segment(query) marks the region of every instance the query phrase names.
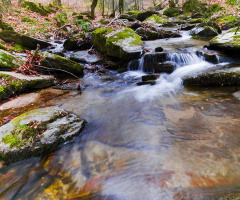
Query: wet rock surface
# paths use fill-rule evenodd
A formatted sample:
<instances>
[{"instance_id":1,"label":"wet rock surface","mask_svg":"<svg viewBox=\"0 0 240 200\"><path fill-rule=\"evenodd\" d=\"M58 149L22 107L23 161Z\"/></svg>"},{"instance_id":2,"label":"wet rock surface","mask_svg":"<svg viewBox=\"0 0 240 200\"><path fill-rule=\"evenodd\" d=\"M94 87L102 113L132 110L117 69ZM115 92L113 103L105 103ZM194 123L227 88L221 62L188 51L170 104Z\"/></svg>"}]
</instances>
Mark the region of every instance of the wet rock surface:
<instances>
[{"instance_id":1,"label":"wet rock surface","mask_svg":"<svg viewBox=\"0 0 240 200\"><path fill-rule=\"evenodd\" d=\"M232 28L234 29L231 29L225 33L222 34L216 37L211 40L210 40L209 44L209 48L217 50L222 51L228 54L235 54L235 55L239 53L240 51L240 44L239 42L240 34L239 30L237 33L237 28Z\"/></svg>"},{"instance_id":2,"label":"wet rock surface","mask_svg":"<svg viewBox=\"0 0 240 200\"><path fill-rule=\"evenodd\" d=\"M0 90L0 100L6 99L12 96L15 96L22 93L31 91L31 90L43 88L53 85L54 78L51 76L38 76L32 77L13 72L0 72L1 83Z\"/></svg>"},{"instance_id":3,"label":"wet rock surface","mask_svg":"<svg viewBox=\"0 0 240 200\"><path fill-rule=\"evenodd\" d=\"M0 160L2 160L7 164L9 164L21 160L32 157L40 156L45 154L58 147L68 141L71 141L79 135L83 129L86 123L86 121L75 115L65 111L56 107L48 107L50 108L45 108L33 110L23 114L13 120L7 124L0 127Z\"/></svg>"}]
</instances>

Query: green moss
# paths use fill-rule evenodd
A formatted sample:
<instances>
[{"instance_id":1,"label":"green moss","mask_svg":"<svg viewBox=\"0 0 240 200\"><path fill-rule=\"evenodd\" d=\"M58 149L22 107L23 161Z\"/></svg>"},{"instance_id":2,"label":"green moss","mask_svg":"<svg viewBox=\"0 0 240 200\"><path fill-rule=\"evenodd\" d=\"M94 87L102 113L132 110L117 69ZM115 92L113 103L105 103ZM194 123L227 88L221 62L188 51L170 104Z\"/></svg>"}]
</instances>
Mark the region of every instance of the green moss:
<instances>
[{"instance_id":1,"label":"green moss","mask_svg":"<svg viewBox=\"0 0 240 200\"><path fill-rule=\"evenodd\" d=\"M143 21L149 23L153 23L166 24L167 23L167 19L163 17L160 17L155 14L149 17L145 20Z\"/></svg>"},{"instance_id":2,"label":"green moss","mask_svg":"<svg viewBox=\"0 0 240 200\"><path fill-rule=\"evenodd\" d=\"M100 23L104 25L108 24L110 22L108 21L107 21L103 18L99 20Z\"/></svg>"},{"instance_id":3,"label":"green moss","mask_svg":"<svg viewBox=\"0 0 240 200\"><path fill-rule=\"evenodd\" d=\"M10 148L12 148L16 147L20 144L21 147L21 143L20 140L16 134L16 136L14 135L8 135L2 138L2 142L5 144L9 144Z\"/></svg>"},{"instance_id":4,"label":"green moss","mask_svg":"<svg viewBox=\"0 0 240 200\"><path fill-rule=\"evenodd\" d=\"M26 16L22 16L21 19L22 22L28 22L35 23L38 22L34 19L32 19Z\"/></svg>"},{"instance_id":5,"label":"green moss","mask_svg":"<svg viewBox=\"0 0 240 200\"><path fill-rule=\"evenodd\" d=\"M210 16L215 13L223 9L222 7L215 3L216 4L212 4L207 8L206 12L208 16Z\"/></svg>"},{"instance_id":6,"label":"green moss","mask_svg":"<svg viewBox=\"0 0 240 200\"><path fill-rule=\"evenodd\" d=\"M204 20L200 18L196 19L189 19L188 22L191 23L200 23L204 22Z\"/></svg>"},{"instance_id":7,"label":"green moss","mask_svg":"<svg viewBox=\"0 0 240 200\"><path fill-rule=\"evenodd\" d=\"M195 35L190 38L194 39L199 39L201 37L199 35Z\"/></svg>"},{"instance_id":8,"label":"green moss","mask_svg":"<svg viewBox=\"0 0 240 200\"><path fill-rule=\"evenodd\" d=\"M25 48L22 46L18 44L16 44L8 50L11 50L9 51L23 52L24 52Z\"/></svg>"},{"instance_id":9,"label":"green moss","mask_svg":"<svg viewBox=\"0 0 240 200\"><path fill-rule=\"evenodd\" d=\"M18 59L14 56L6 51L2 50L0 50L0 68L11 69L17 68L21 66L22 62L18 61Z\"/></svg>"},{"instance_id":10,"label":"green moss","mask_svg":"<svg viewBox=\"0 0 240 200\"><path fill-rule=\"evenodd\" d=\"M36 12L42 15L42 16L46 16L49 14L39 6L33 2L28 1L24 1L21 5L21 6L34 12Z\"/></svg>"},{"instance_id":11,"label":"green moss","mask_svg":"<svg viewBox=\"0 0 240 200\"><path fill-rule=\"evenodd\" d=\"M58 13L60 14L56 14L54 17L54 18L57 22L57 24L59 27L65 24L65 22L66 24L68 20L67 15L66 13Z\"/></svg>"},{"instance_id":12,"label":"green moss","mask_svg":"<svg viewBox=\"0 0 240 200\"><path fill-rule=\"evenodd\" d=\"M163 13L165 15L169 17L173 17L181 14L182 12L177 8L170 8L172 7L165 9Z\"/></svg>"},{"instance_id":13,"label":"green moss","mask_svg":"<svg viewBox=\"0 0 240 200\"><path fill-rule=\"evenodd\" d=\"M141 13L141 11L129 11L128 14L133 15L137 15Z\"/></svg>"},{"instance_id":14,"label":"green moss","mask_svg":"<svg viewBox=\"0 0 240 200\"><path fill-rule=\"evenodd\" d=\"M0 49L7 50L6 46L4 44L0 43Z\"/></svg>"}]
</instances>

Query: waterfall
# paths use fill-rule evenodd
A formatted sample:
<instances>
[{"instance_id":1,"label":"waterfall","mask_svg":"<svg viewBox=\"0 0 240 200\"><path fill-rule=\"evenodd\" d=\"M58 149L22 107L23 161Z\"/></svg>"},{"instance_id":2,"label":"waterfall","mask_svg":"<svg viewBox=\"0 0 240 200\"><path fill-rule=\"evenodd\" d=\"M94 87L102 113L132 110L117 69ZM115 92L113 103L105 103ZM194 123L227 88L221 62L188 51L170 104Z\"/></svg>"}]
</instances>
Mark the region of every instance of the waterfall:
<instances>
[{"instance_id":1,"label":"waterfall","mask_svg":"<svg viewBox=\"0 0 240 200\"><path fill-rule=\"evenodd\" d=\"M149 73L154 73L154 64L158 62L162 62L169 61L174 62L179 66L181 67L187 65L198 63L202 61L204 61L194 53L146 53L139 59L138 60L138 70L141 71ZM134 66L131 61L128 68L130 70L136 70L136 62L134 62L135 64Z\"/></svg>"}]
</instances>

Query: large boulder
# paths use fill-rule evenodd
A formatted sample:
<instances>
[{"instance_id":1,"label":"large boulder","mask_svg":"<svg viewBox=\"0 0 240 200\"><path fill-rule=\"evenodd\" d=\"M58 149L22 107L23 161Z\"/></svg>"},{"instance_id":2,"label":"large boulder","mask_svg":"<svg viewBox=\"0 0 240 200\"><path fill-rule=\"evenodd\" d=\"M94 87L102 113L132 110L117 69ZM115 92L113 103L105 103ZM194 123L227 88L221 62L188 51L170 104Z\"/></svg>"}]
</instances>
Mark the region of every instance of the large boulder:
<instances>
[{"instance_id":1,"label":"large boulder","mask_svg":"<svg viewBox=\"0 0 240 200\"><path fill-rule=\"evenodd\" d=\"M216 36L218 35L218 31L214 28L209 26L206 26L202 27L196 27L192 29L191 28L190 35L194 36L199 35L201 37Z\"/></svg>"},{"instance_id":2,"label":"large boulder","mask_svg":"<svg viewBox=\"0 0 240 200\"><path fill-rule=\"evenodd\" d=\"M136 33L142 37L142 39L147 40L161 39L164 38L181 37L181 36L178 32L170 30L164 29L160 28L162 29L157 29L153 30L149 28L145 28L141 27L136 30Z\"/></svg>"},{"instance_id":3,"label":"large boulder","mask_svg":"<svg viewBox=\"0 0 240 200\"><path fill-rule=\"evenodd\" d=\"M16 43L28 48L32 49L36 49L37 48L37 44L39 44L41 48L45 48L49 46L51 46L51 44L42 40L41 40L34 38L18 33L14 31L8 30L4 30L0 32L0 39L4 40L6 42L13 43L11 42Z\"/></svg>"},{"instance_id":4,"label":"large boulder","mask_svg":"<svg viewBox=\"0 0 240 200\"><path fill-rule=\"evenodd\" d=\"M1 50L0 48L0 70L10 70L15 69L19 67L24 63L24 59L21 57L19 57L8 52L4 50Z\"/></svg>"},{"instance_id":5,"label":"large boulder","mask_svg":"<svg viewBox=\"0 0 240 200\"><path fill-rule=\"evenodd\" d=\"M0 101L19 94L30 91L35 89L39 89L47 87L53 85L54 79L52 76L35 76L37 77L23 75L23 74L12 72L0 72Z\"/></svg>"},{"instance_id":6,"label":"large boulder","mask_svg":"<svg viewBox=\"0 0 240 200\"><path fill-rule=\"evenodd\" d=\"M80 64L67 58L62 57L54 54L49 53L45 53L47 54L44 54L44 58L41 61L41 65L42 65L49 68L49 70L56 70L56 72L65 73L65 72L69 72L77 76L79 75L83 75L83 65Z\"/></svg>"},{"instance_id":7,"label":"large boulder","mask_svg":"<svg viewBox=\"0 0 240 200\"><path fill-rule=\"evenodd\" d=\"M141 37L135 33L132 29L128 28L113 29L111 28L100 28L93 31L92 36L94 46L102 53L106 54L109 56L115 57L124 60L128 60L136 58L138 58L143 48L143 42L141 41Z\"/></svg>"},{"instance_id":8,"label":"large boulder","mask_svg":"<svg viewBox=\"0 0 240 200\"><path fill-rule=\"evenodd\" d=\"M213 38L209 43L209 49L213 49L225 52L225 53L233 55L234 54L238 55L240 52L240 31L237 31L236 33L237 28L232 28L234 29L231 29L227 32L218 36Z\"/></svg>"},{"instance_id":9,"label":"large boulder","mask_svg":"<svg viewBox=\"0 0 240 200\"><path fill-rule=\"evenodd\" d=\"M50 108L45 108L33 110L23 114L9 122L9 123L0 127L0 160L1 160L8 164L31 157L35 157L43 155L55 149L66 142L74 139L80 134L84 127L86 123L86 121L75 115L71 113L65 111L56 107L48 107Z\"/></svg>"}]
</instances>

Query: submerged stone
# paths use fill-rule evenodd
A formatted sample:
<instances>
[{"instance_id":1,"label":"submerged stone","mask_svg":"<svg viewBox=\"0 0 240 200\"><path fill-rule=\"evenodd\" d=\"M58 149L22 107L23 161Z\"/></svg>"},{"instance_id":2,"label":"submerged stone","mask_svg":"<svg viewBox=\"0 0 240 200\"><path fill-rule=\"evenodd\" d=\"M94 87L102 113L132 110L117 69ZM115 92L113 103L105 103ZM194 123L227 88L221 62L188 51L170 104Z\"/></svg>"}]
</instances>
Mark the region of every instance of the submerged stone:
<instances>
[{"instance_id":1,"label":"submerged stone","mask_svg":"<svg viewBox=\"0 0 240 200\"><path fill-rule=\"evenodd\" d=\"M149 74L151 75L146 75L142 76L142 81L157 80L155 79L159 78L159 74Z\"/></svg>"},{"instance_id":2,"label":"submerged stone","mask_svg":"<svg viewBox=\"0 0 240 200\"><path fill-rule=\"evenodd\" d=\"M233 93L233 96L239 100L240 102L240 91L236 91L238 92Z\"/></svg>"},{"instance_id":3,"label":"submerged stone","mask_svg":"<svg viewBox=\"0 0 240 200\"><path fill-rule=\"evenodd\" d=\"M77 116L73 114L56 107L47 107L49 108L36 109L23 114L9 122L9 123L0 127L0 160L1 160L8 164L32 157L37 157L45 154L55 149L66 142L74 139L80 134L84 127L86 123L86 121Z\"/></svg>"},{"instance_id":4,"label":"submerged stone","mask_svg":"<svg viewBox=\"0 0 240 200\"><path fill-rule=\"evenodd\" d=\"M138 58L143 48L143 43L141 40L140 36L135 33L132 29L128 28L113 29L111 28L101 28L94 30L92 34L93 42L94 46L102 53L106 54L109 56L115 57L123 60L128 60L136 58Z\"/></svg>"},{"instance_id":5,"label":"submerged stone","mask_svg":"<svg viewBox=\"0 0 240 200\"><path fill-rule=\"evenodd\" d=\"M92 44L92 42L91 37L85 34L78 34L74 36L70 38L69 38L65 41L63 45L64 49L69 50L85 50L91 48Z\"/></svg>"}]
</instances>

